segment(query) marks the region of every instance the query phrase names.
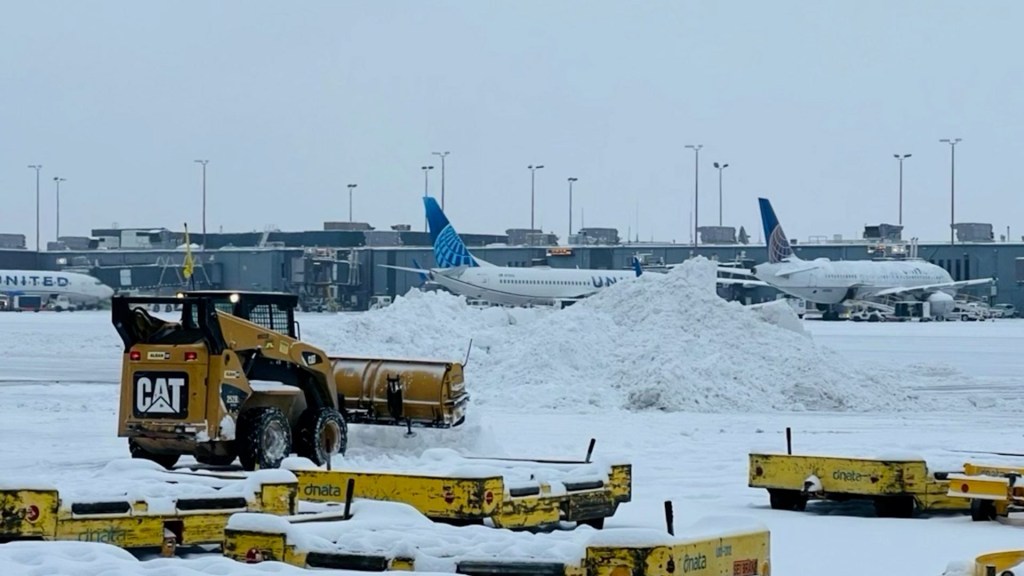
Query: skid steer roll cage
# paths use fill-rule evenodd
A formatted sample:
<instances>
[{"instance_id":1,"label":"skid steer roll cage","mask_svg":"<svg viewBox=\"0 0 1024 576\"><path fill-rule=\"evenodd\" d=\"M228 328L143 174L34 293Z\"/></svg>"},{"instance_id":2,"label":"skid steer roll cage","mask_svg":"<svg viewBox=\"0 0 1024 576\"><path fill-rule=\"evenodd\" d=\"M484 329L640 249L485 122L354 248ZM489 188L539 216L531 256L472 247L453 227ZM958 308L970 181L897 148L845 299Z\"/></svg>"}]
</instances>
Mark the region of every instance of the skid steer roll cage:
<instances>
[{"instance_id":1,"label":"skid steer roll cage","mask_svg":"<svg viewBox=\"0 0 1024 576\"><path fill-rule=\"evenodd\" d=\"M112 321L124 344L126 353L137 344L198 344L201 340L211 356L219 355L229 348L218 315L219 311L294 339L298 332L293 313L299 299L296 295L284 293L221 291L180 292L177 296L116 296L112 298ZM260 348L238 351L244 375L249 378L273 380L297 387L301 390L308 406L339 407L338 397L329 375L314 367L293 363L283 366L275 359L266 357ZM150 314L144 307L151 304L181 306L181 314L177 322L165 320Z\"/></svg>"},{"instance_id":2,"label":"skid steer roll cage","mask_svg":"<svg viewBox=\"0 0 1024 576\"><path fill-rule=\"evenodd\" d=\"M180 321L183 331L196 333L195 341L202 340L211 355L219 355L227 347L217 319L217 311L214 301L207 297L136 297L114 296L112 300L112 317L115 328L122 340L125 354L135 345L141 343L149 343L153 336L158 333L160 328L168 324L165 320L150 315L148 311L137 306L150 304L182 306ZM147 323L152 330L147 334L143 333L139 321Z\"/></svg>"},{"instance_id":3,"label":"skid steer roll cage","mask_svg":"<svg viewBox=\"0 0 1024 576\"><path fill-rule=\"evenodd\" d=\"M299 300L296 295L284 293L221 291L214 290L181 292L176 297L144 296L115 296L112 300L112 316L114 324L125 345L125 352L133 345L144 341L147 335L139 334L139 321L149 324L153 334L167 321L145 313L144 318L138 318L132 307L142 305L182 306L180 321L183 330L196 332L203 337L211 354L220 354L226 347L216 315L218 309L237 317L262 326L267 329L298 339L298 325L294 318L294 311Z\"/></svg>"}]
</instances>

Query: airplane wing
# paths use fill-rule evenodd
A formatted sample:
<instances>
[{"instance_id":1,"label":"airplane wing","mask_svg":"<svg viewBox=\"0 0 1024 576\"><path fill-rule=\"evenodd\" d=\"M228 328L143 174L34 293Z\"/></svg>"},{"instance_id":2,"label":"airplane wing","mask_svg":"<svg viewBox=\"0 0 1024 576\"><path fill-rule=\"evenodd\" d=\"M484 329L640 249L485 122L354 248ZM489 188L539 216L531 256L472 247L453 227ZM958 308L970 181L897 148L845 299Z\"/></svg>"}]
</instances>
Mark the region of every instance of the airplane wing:
<instances>
[{"instance_id":1,"label":"airplane wing","mask_svg":"<svg viewBox=\"0 0 1024 576\"><path fill-rule=\"evenodd\" d=\"M743 275L752 277L754 276L750 269L741 267L723 266L719 265L716 269L720 272L728 273L738 275ZM663 267L670 269L673 269L685 265L684 261L679 263L668 264Z\"/></svg>"},{"instance_id":2,"label":"airplane wing","mask_svg":"<svg viewBox=\"0 0 1024 576\"><path fill-rule=\"evenodd\" d=\"M432 279L434 274L439 274L447 276L457 276L468 268L468 266L460 266L448 268L434 268L430 269L416 268L382 264L377 265L381 267L414 273L421 275L429 275Z\"/></svg>"},{"instance_id":3,"label":"airplane wing","mask_svg":"<svg viewBox=\"0 0 1024 576\"><path fill-rule=\"evenodd\" d=\"M800 265L792 268L788 268L778 271L774 276L783 277L787 277L794 274L813 270L819 268L819 264L812 262L805 262Z\"/></svg>"},{"instance_id":4,"label":"airplane wing","mask_svg":"<svg viewBox=\"0 0 1024 576\"><path fill-rule=\"evenodd\" d=\"M378 264L380 267L399 270L414 273L421 275L425 273L429 275L432 271L419 268L414 268L391 265Z\"/></svg>"},{"instance_id":5,"label":"airplane wing","mask_svg":"<svg viewBox=\"0 0 1024 576\"><path fill-rule=\"evenodd\" d=\"M754 280L727 278L716 278L716 284L735 285L741 285L746 288L762 286L763 287L767 287L771 285L766 282Z\"/></svg>"},{"instance_id":6,"label":"airplane wing","mask_svg":"<svg viewBox=\"0 0 1024 576\"><path fill-rule=\"evenodd\" d=\"M876 297L915 292L929 292L946 288L961 288L969 286L984 284L993 282L993 278L986 278L984 279L979 279L941 283L927 285L908 287L897 287L885 289L876 292L872 292L870 296Z\"/></svg>"},{"instance_id":7,"label":"airplane wing","mask_svg":"<svg viewBox=\"0 0 1024 576\"><path fill-rule=\"evenodd\" d=\"M755 277L753 273L749 269L745 268L728 267L724 266L718 266L717 268L718 272L723 273L727 273L742 276Z\"/></svg>"}]
</instances>

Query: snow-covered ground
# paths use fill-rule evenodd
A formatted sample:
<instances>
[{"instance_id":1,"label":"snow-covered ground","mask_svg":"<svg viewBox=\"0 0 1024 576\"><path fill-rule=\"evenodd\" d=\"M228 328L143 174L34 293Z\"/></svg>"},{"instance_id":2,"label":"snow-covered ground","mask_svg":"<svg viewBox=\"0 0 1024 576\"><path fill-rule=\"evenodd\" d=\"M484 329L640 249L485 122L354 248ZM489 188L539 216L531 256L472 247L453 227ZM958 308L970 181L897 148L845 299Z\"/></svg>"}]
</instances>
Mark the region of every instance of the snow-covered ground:
<instances>
[{"instance_id":1,"label":"snow-covered ground","mask_svg":"<svg viewBox=\"0 0 1024 576\"><path fill-rule=\"evenodd\" d=\"M794 428L794 451L866 456L910 452L924 456L933 469L952 469L967 461L1004 462L1015 460L959 451L1022 452L1019 414L1024 398L1017 376L1024 368L1024 321L1007 320L979 323L880 324L804 322L803 333L765 322L763 314L700 295L701 283L682 276L628 285L562 311L475 309L450 296L417 294L383 310L358 314L307 314L300 317L304 339L336 354L378 354L462 358L470 338L475 340L466 375L472 399L468 424L452 431L422 430L411 440L398 428L352 426L348 454L341 465L416 471L438 469L439 448L473 456L582 457L594 437L598 456L633 462L633 501L622 506L606 527L663 530L663 501L673 501L678 530L707 516L744 516L770 527L773 574L828 574L844 576L878 573L940 575L948 565L994 549L1020 547L1020 528L972 521L962 514L909 519L876 519L870 504L811 503L804 513L770 510L766 492L747 487L747 455L751 450L784 450L784 428ZM124 484L97 486L128 454L125 440L116 437L120 343L106 311L0 315L0 482L24 481L69 486L82 478L78 491L127 489ZM116 549L72 543L18 543L0 545L0 573L93 574L299 574L299 570L234 563L215 556L142 562Z\"/></svg>"}]
</instances>

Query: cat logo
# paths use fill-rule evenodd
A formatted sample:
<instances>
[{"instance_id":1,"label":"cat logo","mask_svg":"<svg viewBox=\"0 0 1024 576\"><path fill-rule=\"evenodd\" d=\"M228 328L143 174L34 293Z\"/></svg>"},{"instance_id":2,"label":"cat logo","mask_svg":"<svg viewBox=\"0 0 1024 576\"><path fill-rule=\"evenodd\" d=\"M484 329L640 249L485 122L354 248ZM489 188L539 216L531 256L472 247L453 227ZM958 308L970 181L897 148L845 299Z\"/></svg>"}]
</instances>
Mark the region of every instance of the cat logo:
<instances>
[{"instance_id":1,"label":"cat logo","mask_svg":"<svg viewBox=\"0 0 1024 576\"><path fill-rule=\"evenodd\" d=\"M187 416L188 386L188 375L183 372L136 372L135 377L135 385L134 412L136 417L170 418L179 418Z\"/></svg>"}]
</instances>

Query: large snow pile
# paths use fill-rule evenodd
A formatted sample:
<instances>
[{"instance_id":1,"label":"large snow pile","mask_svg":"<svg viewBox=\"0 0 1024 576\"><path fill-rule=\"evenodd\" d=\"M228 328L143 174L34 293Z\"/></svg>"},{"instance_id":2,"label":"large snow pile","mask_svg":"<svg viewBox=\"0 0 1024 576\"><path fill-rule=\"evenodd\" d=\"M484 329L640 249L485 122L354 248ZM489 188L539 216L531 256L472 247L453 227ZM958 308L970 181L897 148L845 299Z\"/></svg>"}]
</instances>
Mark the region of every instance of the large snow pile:
<instances>
[{"instance_id":1,"label":"large snow pile","mask_svg":"<svg viewBox=\"0 0 1024 576\"><path fill-rule=\"evenodd\" d=\"M857 366L831 350L817 345L784 305L753 309L722 299L715 294L715 263L702 258L691 260L665 274L649 274L616 284L564 310L491 308L478 310L451 294L411 292L387 308L363 314L341 315L331 329L308 329L305 337L335 353L462 359L471 338L474 342L466 372L467 385L475 403L516 408L596 411L609 408L678 411L853 410L897 410L920 407L921 401L907 391L902 375L888 367Z\"/></svg>"}]
</instances>

